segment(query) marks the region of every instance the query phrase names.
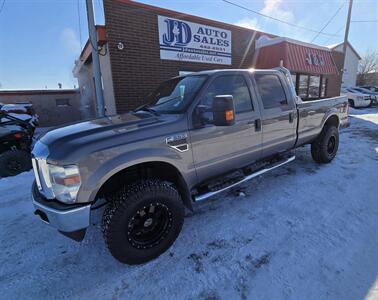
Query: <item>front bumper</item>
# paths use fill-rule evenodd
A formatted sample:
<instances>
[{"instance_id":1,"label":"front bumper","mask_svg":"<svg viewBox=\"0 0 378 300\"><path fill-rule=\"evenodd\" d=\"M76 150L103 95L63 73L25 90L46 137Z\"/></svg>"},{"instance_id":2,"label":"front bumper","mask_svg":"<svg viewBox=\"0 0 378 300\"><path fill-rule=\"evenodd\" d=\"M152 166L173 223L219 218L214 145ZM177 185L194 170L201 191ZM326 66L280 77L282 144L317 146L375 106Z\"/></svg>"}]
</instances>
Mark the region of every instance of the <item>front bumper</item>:
<instances>
[{"instance_id":1,"label":"front bumper","mask_svg":"<svg viewBox=\"0 0 378 300\"><path fill-rule=\"evenodd\" d=\"M83 239L85 234L85 229L90 225L90 205L66 205L53 200L48 200L40 194L35 183L34 182L32 189L33 204L35 208L34 214L40 217L41 220L55 228L65 235L79 241Z\"/></svg>"}]
</instances>

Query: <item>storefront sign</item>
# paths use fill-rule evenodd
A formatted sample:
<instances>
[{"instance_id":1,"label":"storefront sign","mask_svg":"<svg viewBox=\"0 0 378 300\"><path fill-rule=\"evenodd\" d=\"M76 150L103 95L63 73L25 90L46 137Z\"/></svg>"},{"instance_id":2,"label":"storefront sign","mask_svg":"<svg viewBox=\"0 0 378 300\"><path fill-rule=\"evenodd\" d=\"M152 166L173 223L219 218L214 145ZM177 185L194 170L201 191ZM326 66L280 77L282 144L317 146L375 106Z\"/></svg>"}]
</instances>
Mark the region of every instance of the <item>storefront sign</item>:
<instances>
[{"instance_id":1,"label":"storefront sign","mask_svg":"<svg viewBox=\"0 0 378 300\"><path fill-rule=\"evenodd\" d=\"M310 53L306 53L306 60L307 64L312 65L319 66L323 66L325 65L325 61L323 56L319 54Z\"/></svg>"},{"instance_id":2,"label":"storefront sign","mask_svg":"<svg viewBox=\"0 0 378 300\"><path fill-rule=\"evenodd\" d=\"M230 65L232 61L231 42L231 31L205 25L184 21L177 19L162 16L158 16L159 41L160 45L160 58L168 60L185 61L204 63Z\"/></svg>"}]
</instances>

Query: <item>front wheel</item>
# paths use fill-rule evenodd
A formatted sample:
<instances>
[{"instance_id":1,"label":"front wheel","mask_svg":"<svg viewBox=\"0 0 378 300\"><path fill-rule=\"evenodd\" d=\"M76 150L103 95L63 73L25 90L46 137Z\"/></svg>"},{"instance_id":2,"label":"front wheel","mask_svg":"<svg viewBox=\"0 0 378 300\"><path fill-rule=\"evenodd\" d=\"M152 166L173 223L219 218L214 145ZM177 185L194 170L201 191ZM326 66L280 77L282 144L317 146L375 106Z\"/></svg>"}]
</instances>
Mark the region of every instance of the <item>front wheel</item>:
<instances>
[{"instance_id":1,"label":"front wheel","mask_svg":"<svg viewBox=\"0 0 378 300\"><path fill-rule=\"evenodd\" d=\"M164 252L171 246L178 236L181 230L184 219L184 208L182 200L176 188L169 183L158 180L152 180L142 180L129 186L124 186L119 190L109 199L110 203L104 212L102 226L105 241L112 255L118 260L123 263L132 264L139 264L154 259Z\"/></svg>"},{"instance_id":2,"label":"front wheel","mask_svg":"<svg viewBox=\"0 0 378 300\"><path fill-rule=\"evenodd\" d=\"M335 157L338 150L339 142L339 133L338 129L334 126L329 126L324 129L320 135L311 145L311 151L312 157L316 162L321 163L328 163L332 161Z\"/></svg>"}]
</instances>

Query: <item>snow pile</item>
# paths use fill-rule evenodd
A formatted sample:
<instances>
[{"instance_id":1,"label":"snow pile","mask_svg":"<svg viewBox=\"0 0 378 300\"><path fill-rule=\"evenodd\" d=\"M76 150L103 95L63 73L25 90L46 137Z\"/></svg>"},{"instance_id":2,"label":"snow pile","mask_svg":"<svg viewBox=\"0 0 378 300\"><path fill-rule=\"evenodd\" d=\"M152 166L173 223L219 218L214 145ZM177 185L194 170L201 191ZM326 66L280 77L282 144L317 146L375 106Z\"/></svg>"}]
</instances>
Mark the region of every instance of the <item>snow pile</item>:
<instances>
[{"instance_id":1,"label":"snow pile","mask_svg":"<svg viewBox=\"0 0 378 300\"><path fill-rule=\"evenodd\" d=\"M44 224L34 216L30 199L30 192L33 176L31 172L0 180L0 242L1 248L0 281L1 299L35 298L110 299L126 298L131 299L319 299L378 299L378 109L352 110L351 127L342 131L339 152L334 162L328 165L317 165L311 159L308 146L297 150L297 161L258 178L214 199L195 205L195 212L187 215L182 233L171 249L157 259L144 265L130 267L119 263L112 258L105 247L97 220L88 231L86 239L81 243L71 241Z\"/></svg>"}]
</instances>

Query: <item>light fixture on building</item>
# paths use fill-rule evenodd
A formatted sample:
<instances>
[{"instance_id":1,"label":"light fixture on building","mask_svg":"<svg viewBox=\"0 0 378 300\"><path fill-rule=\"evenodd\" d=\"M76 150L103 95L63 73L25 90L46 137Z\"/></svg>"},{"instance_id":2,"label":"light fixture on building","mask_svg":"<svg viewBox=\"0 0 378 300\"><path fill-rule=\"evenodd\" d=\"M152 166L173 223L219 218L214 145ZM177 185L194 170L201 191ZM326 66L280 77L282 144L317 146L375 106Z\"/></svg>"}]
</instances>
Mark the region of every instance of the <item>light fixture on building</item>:
<instances>
[{"instance_id":1,"label":"light fixture on building","mask_svg":"<svg viewBox=\"0 0 378 300\"><path fill-rule=\"evenodd\" d=\"M124 44L121 42L120 41L117 45L118 50L123 50L124 48Z\"/></svg>"}]
</instances>

